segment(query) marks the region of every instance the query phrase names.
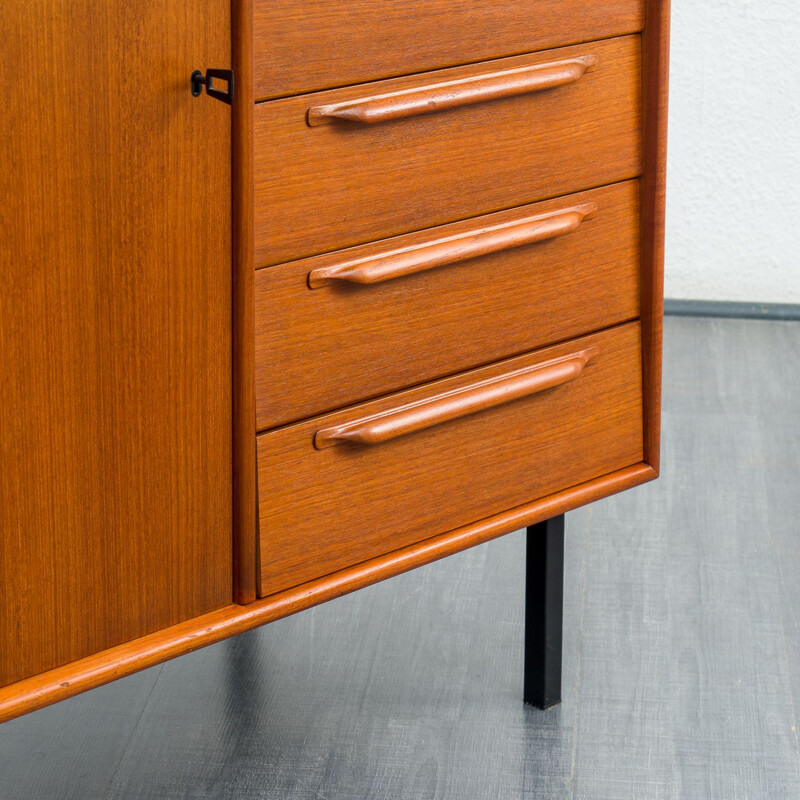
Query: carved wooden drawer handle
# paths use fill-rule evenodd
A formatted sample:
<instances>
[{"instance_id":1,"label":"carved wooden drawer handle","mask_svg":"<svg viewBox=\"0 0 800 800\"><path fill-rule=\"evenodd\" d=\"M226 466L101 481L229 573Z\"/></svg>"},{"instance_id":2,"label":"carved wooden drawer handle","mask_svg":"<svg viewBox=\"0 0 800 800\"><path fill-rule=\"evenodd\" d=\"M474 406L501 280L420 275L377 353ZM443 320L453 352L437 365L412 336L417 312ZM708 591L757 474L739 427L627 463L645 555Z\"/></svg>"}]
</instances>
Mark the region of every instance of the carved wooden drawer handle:
<instances>
[{"instance_id":1,"label":"carved wooden drawer handle","mask_svg":"<svg viewBox=\"0 0 800 800\"><path fill-rule=\"evenodd\" d=\"M556 238L576 230L583 221L597 212L597 203L589 202L552 212L543 213L491 226L479 226L461 233L410 247L393 250L312 270L308 276L308 285L313 289L338 281L361 284L373 284L464 261L492 253Z\"/></svg>"},{"instance_id":2,"label":"carved wooden drawer handle","mask_svg":"<svg viewBox=\"0 0 800 800\"><path fill-rule=\"evenodd\" d=\"M594 353L594 349L586 349L570 355L525 368L497 377L484 380L463 388L457 389L362 419L317 431L314 438L315 448L320 449L347 442L368 445L379 444L402 436L553 388L578 378Z\"/></svg>"},{"instance_id":3,"label":"carved wooden drawer handle","mask_svg":"<svg viewBox=\"0 0 800 800\"><path fill-rule=\"evenodd\" d=\"M579 80L587 70L599 63L595 55L585 55L549 63L506 70L418 87L391 93L310 108L307 115L308 125L313 126L328 124L336 120L371 124L436 112L445 109L556 88Z\"/></svg>"}]
</instances>

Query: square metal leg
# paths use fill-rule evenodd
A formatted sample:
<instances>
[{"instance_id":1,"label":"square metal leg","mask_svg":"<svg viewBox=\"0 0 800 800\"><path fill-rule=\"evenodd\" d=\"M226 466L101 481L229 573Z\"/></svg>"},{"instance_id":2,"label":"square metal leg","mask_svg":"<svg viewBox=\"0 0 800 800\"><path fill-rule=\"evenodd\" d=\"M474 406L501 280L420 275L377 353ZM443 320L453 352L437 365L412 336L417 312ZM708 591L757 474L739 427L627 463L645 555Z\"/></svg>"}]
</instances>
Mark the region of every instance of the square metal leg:
<instances>
[{"instance_id":1,"label":"square metal leg","mask_svg":"<svg viewBox=\"0 0 800 800\"><path fill-rule=\"evenodd\" d=\"M526 561L525 658L524 663L524 702L545 709L561 702L564 544L564 514L527 528Z\"/></svg>"}]
</instances>

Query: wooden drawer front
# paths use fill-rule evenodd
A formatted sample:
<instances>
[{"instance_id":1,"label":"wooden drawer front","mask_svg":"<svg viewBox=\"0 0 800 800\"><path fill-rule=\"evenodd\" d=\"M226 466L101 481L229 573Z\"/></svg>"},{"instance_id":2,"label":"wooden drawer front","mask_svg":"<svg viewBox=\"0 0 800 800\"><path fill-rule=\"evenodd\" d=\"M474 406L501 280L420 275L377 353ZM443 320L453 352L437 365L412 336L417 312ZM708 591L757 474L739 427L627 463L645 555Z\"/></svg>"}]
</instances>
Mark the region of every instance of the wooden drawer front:
<instances>
[{"instance_id":1,"label":"wooden drawer front","mask_svg":"<svg viewBox=\"0 0 800 800\"><path fill-rule=\"evenodd\" d=\"M311 3L299 3L295 0L256 0L254 11L255 90L257 99L317 90L510 55L641 31L644 19L643 0L494 0L488 3L477 3L472 0L376 0L348 4L337 0L317 0Z\"/></svg>"},{"instance_id":2,"label":"wooden drawer front","mask_svg":"<svg viewBox=\"0 0 800 800\"><path fill-rule=\"evenodd\" d=\"M255 223L256 267L280 263L635 177L641 170L640 92L640 37L632 36L483 64L261 104L255 108ZM442 90L442 82L469 79Z\"/></svg>"},{"instance_id":3,"label":"wooden drawer front","mask_svg":"<svg viewBox=\"0 0 800 800\"><path fill-rule=\"evenodd\" d=\"M631 323L350 409L263 434L257 438L261 549L261 591L266 595L489 516L642 460L642 410L640 324Z\"/></svg>"},{"instance_id":4,"label":"wooden drawer front","mask_svg":"<svg viewBox=\"0 0 800 800\"><path fill-rule=\"evenodd\" d=\"M636 318L639 314L639 249L638 180L620 184L306 260L260 270L256 273L256 370L257 426L261 430L307 417Z\"/></svg>"}]
</instances>

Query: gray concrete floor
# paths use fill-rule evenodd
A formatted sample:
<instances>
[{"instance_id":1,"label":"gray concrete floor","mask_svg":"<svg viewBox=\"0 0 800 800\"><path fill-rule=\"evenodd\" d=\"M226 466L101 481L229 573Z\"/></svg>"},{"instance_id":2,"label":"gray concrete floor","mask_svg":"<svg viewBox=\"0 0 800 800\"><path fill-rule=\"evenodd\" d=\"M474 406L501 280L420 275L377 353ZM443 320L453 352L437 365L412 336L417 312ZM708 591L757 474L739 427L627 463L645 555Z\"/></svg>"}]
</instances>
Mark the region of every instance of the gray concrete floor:
<instances>
[{"instance_id":1,"label":"gray concrete floor","mask_svg":"<svg viewBox=\"0 0 800 800\"><path fill-rule=\"evenodd\" d=\"M779 800L800 798L800 323L670 318L666 324L663 474L659 481L567 515L563 705L545 713L522 705L524 538L521 532L0 726L0 796L1 800L201 798L514 800L518 798Z\"/></svg>"}]
</instances>

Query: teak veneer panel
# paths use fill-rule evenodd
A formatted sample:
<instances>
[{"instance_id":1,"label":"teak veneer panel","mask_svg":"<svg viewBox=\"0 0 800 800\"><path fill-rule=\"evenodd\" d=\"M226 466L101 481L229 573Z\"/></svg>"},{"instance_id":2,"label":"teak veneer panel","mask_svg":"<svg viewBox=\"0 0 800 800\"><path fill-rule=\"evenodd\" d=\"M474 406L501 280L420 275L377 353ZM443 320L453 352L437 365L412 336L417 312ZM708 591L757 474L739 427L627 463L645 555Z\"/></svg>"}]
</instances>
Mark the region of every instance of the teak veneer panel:
<instances>
[{"instance_id":1,"label":"teak veneer panel","mask_svg":"<svg viewBox=\"0 0 800 800\"><path fill-rule=\"evenodd\" d=\"M0 72L4 77L0 171L0 354L0 686L201 615L231 603L230 111L222 104L191 98L187 76L200 64L226 64L231 55L228 5L190 0L167 0L154 4L52 2L14 2L4 7Z\"/></svg>"},{"instance_id":2,"label":"teak veneer panel","mask_svg":"<svg viewBox=\"0 0 800 800\"><path fill-rule=\"evenodd\" d=\"M531 501L642 461L642 398L639 324L630 324L456 376L413 390L258 436L261 550L261 595L267 595ZM376 444L334 443L319 440L322 431L333 431L358 420L451 392L537 364L544 364L590 350L591 358L564 384L499 405L484 404L484 410Z\"/></svg>"},{"instance_id":3,"label":"teak veneer panel","mask_svg":"<svg viewBox=\"0 0 800 800\"><path fill-rule=\"evenodd\" d=\"M345 3L340 0L315 0L311 3L294 0L255 0L255 95L257 99L317 90L434 69L637 32L644 26L643 0L497 0L480 3L469 0L363 0Z\"/></svg>"},{"instance_id":4,"label":"teak veneer panel","mask_svg":"<svg viewBox=\"0 0 800 800\"><path fill-rule=\"evenodd\" d=\"M639 181L632 181L301 261L256 271L256 381L258 429L262 430L607 327L639 317ZM308 283L309 272L387 252L414 252L413 248L468 232L477 238L487 229L513 220L594 205L596 212L582 221L572 233L370 285L333 284L311 290ZM274 376L280 376L280 391L275 391Z\"/></svg>"},{"instance_id":5,"label":"teak veneer panel","mask_svg":"<svg viewBox=\"0 0 800 800\"><path fill-rule=\"evenodd\" d=\"M641 38L637 35L448 70L260 104L255 109L255 267L284 262L635 177L641 172ZM573 82L557 88L372 124L340 120L311 127L306 120L310 109L448 81L594 56L598 62Z\"/></svg>"}]
</instances>

